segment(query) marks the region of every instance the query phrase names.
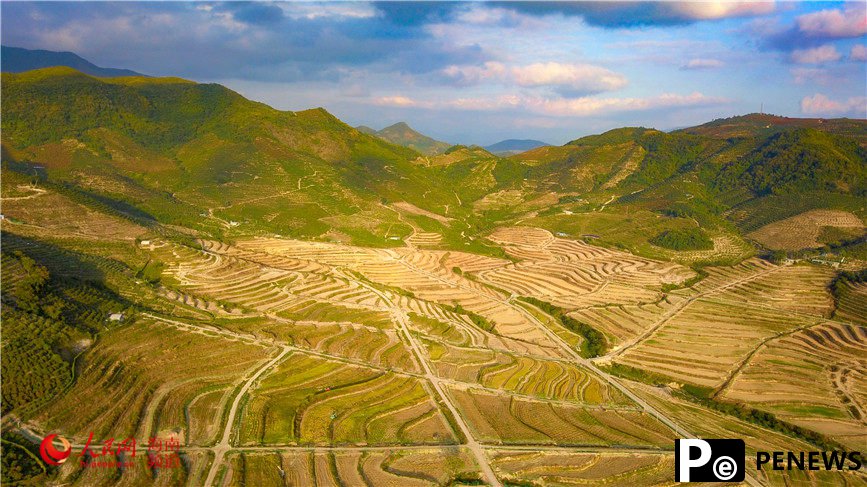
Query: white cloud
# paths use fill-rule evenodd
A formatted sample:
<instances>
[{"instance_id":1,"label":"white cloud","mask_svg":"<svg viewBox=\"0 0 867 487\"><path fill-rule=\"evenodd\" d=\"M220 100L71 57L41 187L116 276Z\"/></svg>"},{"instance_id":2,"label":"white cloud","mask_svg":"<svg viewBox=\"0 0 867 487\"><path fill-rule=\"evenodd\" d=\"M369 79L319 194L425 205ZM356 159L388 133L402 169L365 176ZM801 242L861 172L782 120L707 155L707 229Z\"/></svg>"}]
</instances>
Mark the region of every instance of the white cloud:
<instances>
[{"instance_id":1,"label":"white cloud","mask_svg":"<svg viewBox=\"0 0 867 487\"><path fill-rule=\"evenodd\" d=\"M698 20L712 20L735 17L739 17L768 14L774 11L776 6L774 1L767 1L747 2L739 1L724 0L720 1L704 1L672 2L671 9L690 18Z\"/></svg>"},{"instance_id":2,"label":"white cloud","mask_svg":"<svg viewBox=\"0 0 867 487\"><path fill-rule=\"evenodd\" d=\"M624 76L602 67L586 64L565 64L553 62L537 63L511 69L517 85L528 87L545 86L553 86L565 88L572 91L591 92L611 91L622 88L628 83Z\"/></svg>"},{"instance_id":3,"label":"white cloud","mask_svg":"<svg viewBox=\"0 0 867 487\"><path fill-rule=\"evenodd\" d=\"M312 20L320 18L332 18L363 19L373 17L377 15L377 10L372 4L359 2L316 3L298 2L276 2L275 4L282 9L285 16L294 19L301 19Z\"/></svg>"},{"instance_id":4,"label":"white cloud","mask_svg":"<svg viewBox=\"0 0 867 487\"><path fill-rule=\"evenodd\" d=\"M811 97L804 97L801 101L801 111L806 114L815 115L824 115L833 116L846 114L850 114L860 118L867 118L867 97L853 97L843 101L838 101L830 99L826 95L818 93Z\"/></svg>"},{"instance_id":5,"label":"white cloud","mask_svg":"<svg viewBox=\"0 0 867 487\"><path fill-rule=\"evenodd\" d=\"M690 60L682 66L682 69L706 69L719 68L725 65L721 60L706 58L696 58Z\"/></svg>"},{"instance_id":6,"label":"white cloud","mask_svg":"<svg viewBox=\"0 0 867 487\"><path fill-rule=\"evenodd\" d=\"M373 100L374 105L402 107L427 107L429 108L433 106L429 103L420 102L408 97L400 95L393 96L379 97Z\"/></svg>"},{"instance_id":7,"label":"white cloud","mask_svg":"<svg viewBox=\"0 0 867 487\"><path fill-rule=\"evenodd\" d=\"M833 79L825 69L815 68L799 68L791 68L789 73L793 76L793 81L797 84L814 83L822 85L827 85Z\"/></svg>"},{"instance_id":8,"label":"white cloud","mask_svg":"<svg viewBox=\"0 0 867 487\"><path fill-rule=\"evenodd\" d=\"M800 64L820 64L837 61L843 56L837 51L836 47L830 44L827 44L822 46L810 49L794 50L791 55L793 61Z\"/></svg>"},{"instance_id":9,"label":"white cloud","mask_svg":"<svg viewBox=\"0 0 867 487\"><path fill-rule=\"evenodd\" d=\"M462 84L473 84L490 80L500 80L506 75L507 71L505 65L499 62L490 61L481 66L462 66L452 65L447 67L442 71L445 75Z\"/></svg>"},{"instance_id":10,"label":"white cloud","mask_svg":"<svg viewBox=\"0 0 867 487\"><path fill-rule=\"evenodd\" d=\"M594 93L616 90L626 86L627 80L624 76L602 67L594 65L550 62L511 67L499 62L488 62L481 66L450 66L441 71L444 75L462 84L474 84L484 82L495 82L505 84L512 84L523 87L553 87L563 94L568 95Z\"/></svg>"},{"instance_id":11,"label":"white cloud","mask_svg":"<svg viewBox=\"0 0 867 487\"><path fill-rule=\"evenodd\" d=\"M861 36L867 34L867 22L863 5L856 2L847 6L845 10L835 9L829 9L802 15L798 17L797 22L800 31L809 35L819 37L848 38Z\"/></svg>"},{"instance_id":12,"label":"white cloud","mask_svg":"<svg viewBox=\"0 0 867 487\"><path fill-rule=\"evenodd\" d=\"M689 95L665 94L647 98L602 98L586 97L574 99L543 99L531 100L529 104L531 110L549 115L564 116L585 116L606 113L626 111L636 111L660 108L666 108L696 106L702 106L723 103L727 100L714 97L709 97L698 92Z\"/></svg>"},{"instance_id":13,"label":"white cloud","mask_svg":"<svg viewBox=\"0 0 867 487\"><path fill-rule=\"evenodd\" d=\"M867 61L867 45L859 44L855 44L852 48L849 56L851 60L858 61Z\"/></svg>"},{"instance_id":14,"label":"white cloud","mask_svg":"<svg viewBox=\"0 0 867 487\"><path fill-rule=\"evenodd\" d=\"M698 92L686 95L668 93L646 98L624 97L609 97L551 98L527 95L505 95L493 97L460 98L449 100L425 101L411 99L401 95L376 98L372 103L382 106L427 108L432 109L447 109L477 111L486 111L525 110L530 113L549 116L566 117L579 117L619 112L638 111L654 109L713 105L727 102L728 100L716 97L710 97Z\"/></svg>"}]
</instances>

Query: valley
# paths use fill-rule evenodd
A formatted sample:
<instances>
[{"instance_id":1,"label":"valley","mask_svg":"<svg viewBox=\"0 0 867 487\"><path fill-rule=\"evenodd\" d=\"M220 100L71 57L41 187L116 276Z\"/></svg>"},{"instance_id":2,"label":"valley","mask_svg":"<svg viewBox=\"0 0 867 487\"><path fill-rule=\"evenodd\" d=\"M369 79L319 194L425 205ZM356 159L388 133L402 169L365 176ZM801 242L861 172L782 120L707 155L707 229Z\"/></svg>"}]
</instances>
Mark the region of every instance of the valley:
<instances>
[{"instance_id":1,"label":"valley","mask_svg":"<svg viewBox=\"0 0 867 487\"><path fill-rule=\"evenodd\" d=\"M58 431L78 449L89 439L137 438L140 450L131 468L82 468L77 459L54 468L19 459L13 464L33 484L58 485L654 485L671 483L676 437L744 437L748 456L759 450L864 449L867 444L865 240L865 147L850 132L867 133L867 121L843 125L781 124L778 132L751 132L756 115L671 133L630 127L501 158L477 146L454 146L424 155L354 129L321 109L285 113L246 99L226 88L170 78L94 78L65 67L3 75L2 257L3 301L3 451L34 452L31 440ZM748 485L867 485L863 471L748 471ZM145 451L148 438L179 441L178 468L150 468ZM794 165L818 157L826 170L775 180L778 165Z\"/></svg>"}]
</instances>

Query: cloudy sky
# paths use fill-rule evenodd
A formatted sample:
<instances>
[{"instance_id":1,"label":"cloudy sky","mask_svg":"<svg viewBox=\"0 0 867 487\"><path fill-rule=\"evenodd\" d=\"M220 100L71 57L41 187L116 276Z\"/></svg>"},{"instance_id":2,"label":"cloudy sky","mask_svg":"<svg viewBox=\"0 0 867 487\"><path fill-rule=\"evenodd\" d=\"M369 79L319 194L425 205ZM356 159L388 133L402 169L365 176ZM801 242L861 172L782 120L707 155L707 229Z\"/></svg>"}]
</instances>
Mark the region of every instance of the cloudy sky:
<instances>
[{"instance_id":1,"label":"cloudy sky","mask_svg":"<svg viewBox=\"0 0 867 487\"><path fill-rule=\"evenodd\" d=\"M173 75L204 82L218 82L276 108L294 110L322 106L350 124L379 128L403 120L422 132L453 143L489 144L505 138L534 138L557 144L626 124L669 129L696 124L716 118L760 111L790 116L867 117L867 2L710 2L644 3L584 2L576 3L480 2L196 3L150 2L98 3L2 2L2 43L17 47L72 51L101 66L127 68L152 75Z\"/></svg>"}]
</instances>

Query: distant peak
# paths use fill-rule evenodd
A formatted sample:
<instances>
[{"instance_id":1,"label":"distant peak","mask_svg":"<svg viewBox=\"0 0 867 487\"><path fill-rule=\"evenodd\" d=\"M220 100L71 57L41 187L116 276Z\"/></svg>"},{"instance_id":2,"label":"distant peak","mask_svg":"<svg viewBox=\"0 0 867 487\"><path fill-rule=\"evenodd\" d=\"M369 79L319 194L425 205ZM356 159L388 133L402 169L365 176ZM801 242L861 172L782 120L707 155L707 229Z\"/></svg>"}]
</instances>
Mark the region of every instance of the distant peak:
<instances>
[{"instance_id":1,"label":"distant peak","mask_svg":"<svg viewBox=\"0 0 867 487\"><path fill-rule=\"evenodd\" d=\"M383 131L393 129L406 130L410 130L414 132L416 131L410 127L406 122L401 121L389 126L381 130Z\"/></svg>"}]
</instances>

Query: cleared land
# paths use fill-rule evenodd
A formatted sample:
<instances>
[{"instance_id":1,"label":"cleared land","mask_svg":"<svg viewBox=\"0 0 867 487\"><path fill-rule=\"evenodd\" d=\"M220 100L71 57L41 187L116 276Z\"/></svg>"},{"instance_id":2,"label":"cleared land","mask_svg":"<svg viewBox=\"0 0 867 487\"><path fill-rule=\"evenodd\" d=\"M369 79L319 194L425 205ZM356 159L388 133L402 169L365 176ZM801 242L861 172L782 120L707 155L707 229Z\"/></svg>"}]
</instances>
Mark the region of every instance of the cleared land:
<instances>
[{"instance_id":1,"label":"cleared land","mask_svg":"<svg viewBox=\"0 0 867 487\"><path fill-rule=\"evenodd\" d=\"M87 346L74 382L61 399L47 404L27 424L36 431L59 429L80 445L91 430L97 435L179 437L187 469L155 474L159 485L437 485L489 483L652 485L671 479L674 427L697 434L725 436L714 424L744 433L750 448L801 446L782 436L752 434L752 426L654 389L613 377L577 355L586 338L525 298L533 298L602 333L609 349L595 363L626 365L677 382L707 387L722 400L737 400L854 447L865 440L852 430L864 429L864 331L857 323L864 305L862 284L850 283L834 299L828 290L834 271L813 265L777 266L755 258L731 267L690 268L599 247L532 228L512 227L495 230L490 236L512 260L424 248L415 232L405 248L379 249L260 236L228 243L211 240L184 242L172 236L154 235L130 253L105 243L95 251L119 259L102 267L130 299L137 299L135 279L154 279L148 308ZM75 485L103 484L116 476L65 466L61 477ZM124 482L137 484L150 475L145 467L119 473ZM25 242L10 240L14 248L31 249ZM20 265L4 257L4 270ZM39 227L24 227L32 235L41 235ZM134 262L132 271L117 262ZM786 481L805 481L790 473Z\"/></svg>"},{"instance_id":2,"label":"cleared land","mask_svg":"<svg viewBox=\"0 0 867 487\"><path fill-rule=\"evenodd\" d=\"M822 236L822 230L829 227L841 231L841 235L846 235L852 238L863 236L865 228L863 221L855 215L849 212L837 210L811 210L792 217L768 224L749 234L747 236L767 247L776 250L796 250L820 247L827 242L820 241Z\"/></svg>"}]
</instances>

